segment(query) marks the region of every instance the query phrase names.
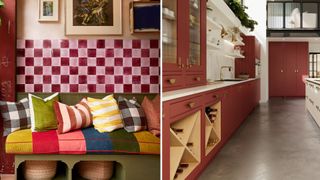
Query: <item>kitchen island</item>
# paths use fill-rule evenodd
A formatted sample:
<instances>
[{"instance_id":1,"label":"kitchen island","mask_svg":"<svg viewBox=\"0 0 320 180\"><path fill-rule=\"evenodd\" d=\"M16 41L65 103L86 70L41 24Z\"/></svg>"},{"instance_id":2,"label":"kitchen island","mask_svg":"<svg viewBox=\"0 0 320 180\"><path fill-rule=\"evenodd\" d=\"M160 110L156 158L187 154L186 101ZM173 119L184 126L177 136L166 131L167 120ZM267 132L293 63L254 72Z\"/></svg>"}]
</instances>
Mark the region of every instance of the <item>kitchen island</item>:
<instances>
[{"instance_id":1,"label":"kitchen island","mask_svg":"<svg viewBox=\"0 0 320 180\"><path fill-rule=\"evenodd\" d=\"M306 80L306 107L308 111L312 116L318 125L319 127L320 125L320 78L309 78L307 79Z\"/></svg>"}]
</instances>

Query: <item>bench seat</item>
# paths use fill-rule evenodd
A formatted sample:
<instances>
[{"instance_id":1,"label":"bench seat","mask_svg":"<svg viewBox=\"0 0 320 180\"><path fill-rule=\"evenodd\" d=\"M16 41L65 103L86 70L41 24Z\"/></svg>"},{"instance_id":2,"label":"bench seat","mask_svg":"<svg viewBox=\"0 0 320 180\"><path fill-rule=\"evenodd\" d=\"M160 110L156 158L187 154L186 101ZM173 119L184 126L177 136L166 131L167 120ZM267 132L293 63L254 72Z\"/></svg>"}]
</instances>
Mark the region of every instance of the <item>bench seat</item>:
<instances>
[{"instance_id":1,"label":"bench seat","mask_svg":"<svg viewBox=\"0 0 320 180\"><path fill-rule=\"evenodd\" d=\"M63 154L135 154L160 155L160 139L147 131L143 131L134 133L129 133L122 129L114 131L110 133L100 133L92 127L63 134L58 134L56 130L53 130L45 132L33 132L29 129L21 130L12 133L7 137L6 144L6 153L11 154Z\"/></svg>"}]
</instances>

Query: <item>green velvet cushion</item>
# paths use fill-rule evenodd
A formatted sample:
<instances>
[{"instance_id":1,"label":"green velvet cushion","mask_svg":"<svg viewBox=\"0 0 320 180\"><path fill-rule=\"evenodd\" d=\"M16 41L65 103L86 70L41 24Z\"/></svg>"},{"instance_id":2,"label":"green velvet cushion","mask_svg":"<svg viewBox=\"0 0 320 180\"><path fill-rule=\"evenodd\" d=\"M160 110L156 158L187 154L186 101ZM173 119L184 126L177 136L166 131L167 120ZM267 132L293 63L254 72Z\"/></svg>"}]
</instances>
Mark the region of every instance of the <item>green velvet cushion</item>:
<instances>
[{"instance_id":1,"label":"green velvet cushion","mask_svg":"<svg viewBox=\"0 0 320 180\"><path fill-rule=\"evenodd\" d=\"M59 95L60 94L56 93L44 99L41 98L31 94L29 94L29 101L31 120L31 128L33 132L45 131L55 129L57 129L57 122L55 114L53 107L53 102L55 101L59 101Z\"/></svg>"}]
</instances>

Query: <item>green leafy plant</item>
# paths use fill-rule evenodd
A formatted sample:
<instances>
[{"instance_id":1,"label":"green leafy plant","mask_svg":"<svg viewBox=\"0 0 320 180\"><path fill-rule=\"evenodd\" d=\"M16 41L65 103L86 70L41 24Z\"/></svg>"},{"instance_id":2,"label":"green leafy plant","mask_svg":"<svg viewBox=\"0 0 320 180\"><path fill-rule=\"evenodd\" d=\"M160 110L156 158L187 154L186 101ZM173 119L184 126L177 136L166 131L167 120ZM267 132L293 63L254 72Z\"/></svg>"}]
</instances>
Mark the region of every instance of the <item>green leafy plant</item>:
<instances>
[{"instance_id":1,"label":"green leafy plant","mask_svg":"<svg viewBox=\"0 0 320 180\"><path fill-rule=\"evenodd\" d=\"M0 8L4 7L4 3L3 0L0 0ZM0 27L1 25L2 24L1 17L0 18Z\"/></svg>"},{"instance_id":2,"label":"green leafy plant","mask_svg":"<svg viewBox=\"0 0 320 180\"><path fill-rule=\"evenodd\" d=\"M247 7L243 5L238 1L240 0L226 0L226 2L229 7L239 19L240 20L242 25L245 27L250 29L250 31L254 31L255 27L255 25L259 25L258 24L255 20L251 19L247 13L244 11L248 8Z\"/></svg>"}]
</instances>

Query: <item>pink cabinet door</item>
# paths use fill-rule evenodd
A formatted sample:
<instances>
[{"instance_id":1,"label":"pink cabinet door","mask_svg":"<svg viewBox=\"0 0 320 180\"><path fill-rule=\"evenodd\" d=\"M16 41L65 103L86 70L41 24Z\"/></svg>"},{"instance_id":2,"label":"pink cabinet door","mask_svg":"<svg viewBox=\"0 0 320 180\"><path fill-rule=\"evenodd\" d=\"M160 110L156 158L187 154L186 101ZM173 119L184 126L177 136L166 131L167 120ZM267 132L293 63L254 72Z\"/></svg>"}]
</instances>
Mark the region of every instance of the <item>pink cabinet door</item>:
<instances>
[{"instance_id":1,"label":"pink cabinet door","mask_svg":"<svg viewBox=\"0 0 320 180\"><path fill-rule=\"evenodd\" d=\"M284 60L284 84L281 85L282 91L283 89L283 95L281 96L290 96L288 97L296 96L296 85L297 87L296 75L297 63L296 65L297 59L297 43L295 42L286 42L283 47L283 55L282 53ZM278 77L281 78L283 77Z\"/></svg>"},{"instance_id":2,"label":"pink cabinet door","mask_svg":"<svg viewBox=\"0 0 320 180\"><path fill-rule=\"evenodd\" d=\"M16 85L15 79L16 57L15 53L16 45L15 47L16 41L16 0L4 0L5 6L4 8L0 9L0 16L2 19L2 25L0 28L0 36L1 40L0 47L0 100L11 101L15 101L15 83ZM13 164L13 156L5 154L4 150L5 138L2 138L2 142L1 140L0 144L1 155L0 160L0 174L9 174L14 173ZM2 125L4 124L0 123L0 131L4 130L3 129ZM1 120L0 118L0 122L4 122Z\"/></svg>"}]
</instances>

